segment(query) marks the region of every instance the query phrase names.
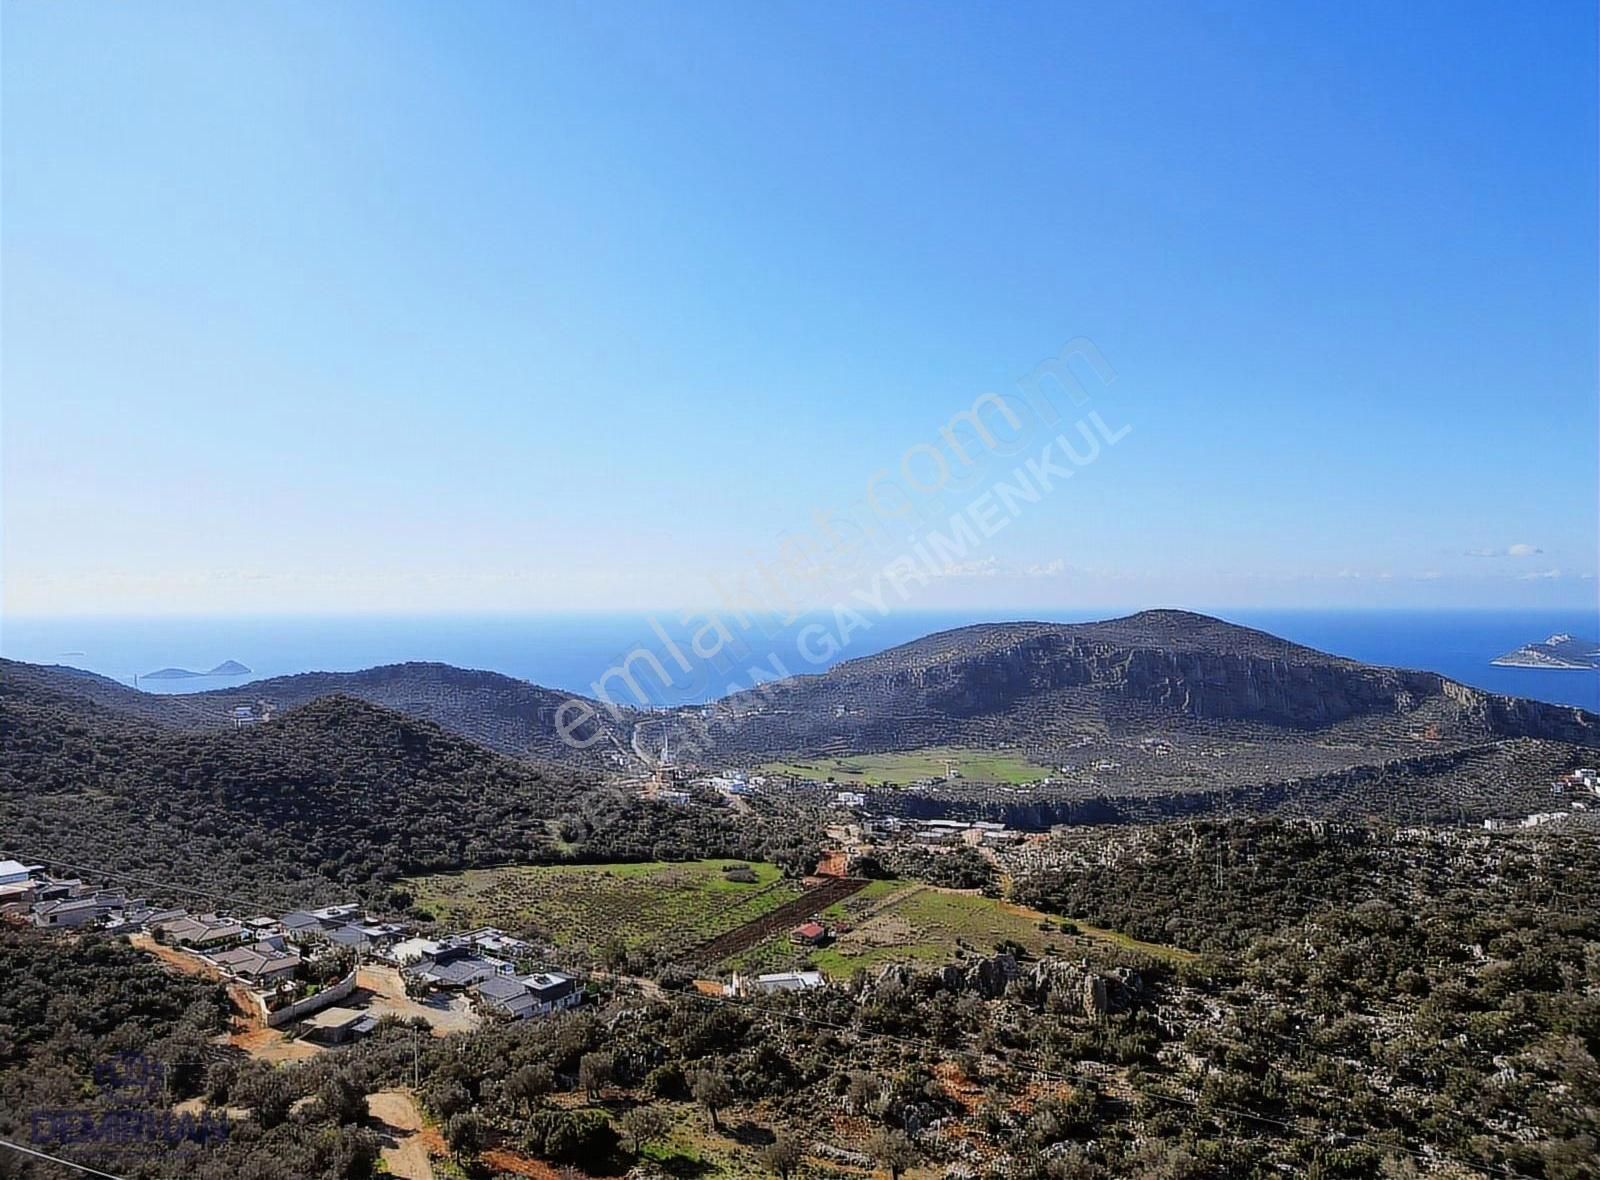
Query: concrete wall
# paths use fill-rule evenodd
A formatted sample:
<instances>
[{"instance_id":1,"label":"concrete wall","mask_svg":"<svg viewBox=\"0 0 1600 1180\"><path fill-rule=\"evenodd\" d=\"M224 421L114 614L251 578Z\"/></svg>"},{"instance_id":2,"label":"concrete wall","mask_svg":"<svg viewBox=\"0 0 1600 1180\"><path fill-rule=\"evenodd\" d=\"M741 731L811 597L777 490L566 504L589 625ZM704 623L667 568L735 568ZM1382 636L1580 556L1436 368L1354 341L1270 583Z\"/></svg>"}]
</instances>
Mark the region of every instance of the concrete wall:
<instances>
[{"instance_id":1,"label":"concrete wall","mask_svg":"<svg viewBox=\"0 0 1600 1180\"><path fill-rule=\"evenodd\" d=\"M346 977L318 993L273 1012L267 1012L264 998L257 995L256 1000L261 1009L266 1026L275 1028L291 1023L307 1015L346 998L356 989L356 969L352 970Z\"/></svg>"}]
</instances>

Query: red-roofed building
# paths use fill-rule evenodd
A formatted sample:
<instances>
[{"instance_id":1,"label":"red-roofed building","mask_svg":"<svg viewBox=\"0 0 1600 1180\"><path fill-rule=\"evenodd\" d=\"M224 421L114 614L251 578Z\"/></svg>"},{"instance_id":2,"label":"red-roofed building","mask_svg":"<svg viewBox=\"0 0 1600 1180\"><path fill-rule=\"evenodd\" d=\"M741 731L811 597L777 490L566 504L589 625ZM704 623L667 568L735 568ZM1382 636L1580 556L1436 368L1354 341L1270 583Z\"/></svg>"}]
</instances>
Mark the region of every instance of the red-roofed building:
<instances>
[{"instance_id":1,"label":"red-roofed building","mask_svg":"<svg viewBox=\"0 0 1600 1180\"><path fill-rule=\"evenodd\" d=\"M814 921L801 924L791 932L791 942L801 945L816 946L826 942L830 936L829 929Z\"/></svg>"}]
</instances>

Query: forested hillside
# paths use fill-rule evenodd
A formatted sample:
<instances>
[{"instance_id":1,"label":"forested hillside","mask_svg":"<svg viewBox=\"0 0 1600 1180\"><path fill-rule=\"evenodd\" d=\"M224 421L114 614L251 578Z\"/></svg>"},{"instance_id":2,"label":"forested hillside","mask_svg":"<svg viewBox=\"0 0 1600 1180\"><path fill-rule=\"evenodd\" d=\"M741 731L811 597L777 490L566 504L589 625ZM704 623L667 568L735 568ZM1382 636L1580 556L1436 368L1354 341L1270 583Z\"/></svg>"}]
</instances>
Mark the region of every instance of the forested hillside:
<instances>
[{"instance_id":1,"label":"forested hillside","mask_svg":"<svg viewBox=\"0 0 1600 1180\"><path fill-rule=\"evenodd\" d=\"M432 725L347 697L326 697L257 727L215 732L177 731L8 678L0 687L0 827L6 845L30 855L236 892L246 889L274 904L317 897L410 873L503 862L590 858L611 859L746 851L734 827L718 813L675 809L633 799L576 770L542 768L489 751Z\"/></svg>"},{"instance_id":2,"label":"forested hillside","mask_svg":"<svg viewBox=\"0 0 1600 1180\"><path fill-rule=\"evenodd\" d=\"M86 1070L116 1048L146 1050L175 1069L165 1103L203 1092L210 1108L235 1111L231 1137L183 1159L69 1152L140 1180L187 1176L288 1180L368 1176L375 1147L360 1095L413 1084L467 1175L490 1175L514 1159L517 1174L546 1175L567 1164L597 1175L721 1175L844 1176L904 1170L996 1180L1191 1180L1315 1176L1321 1180L1489 1175L1588 1180L1600 1155L1600 1000L1600 845L1589 839L1470 835L1448 830L1323 829L1268 821L1162 827L1116 851L1112 876L1065 867L1039 882L1073 914L1172 936L1209 954L1159 957L1111 944L1092 965L1058 957L1014 962L1009 979L988 947L973 947L951 965L900 965L864 974L852 985L749 1002L601 981L595 1008L419 1041L389 1020L365 1043L279 1068L233 1059L186 1071L215 1015L215 995L194 981L165 978L120 945L0 933L0 1111L86 1103ZM51 988L88 999L61 1007Z\"/></svg>"},{"instance_id":3,"label":"forested hillside","mask_svg":"<svg viewBox=\"0 0 1600 1180\"><path fill-rule=\"evenodd\" d=\"M350 672L311 672L254 681L231 688L201 692L160 694L140 691L112 679L72 667L0 660L0 677L18 687L70 701L98 705L114 713L177 729L210 732L233 729L233 710L245 706L257 717L278 713L333 695L344 695L427 722L504 754L595 768L612 765L618 757L626 758L629 711L619 709L619 724L595 702L497 673L430 662L392 664ZM561 711L570 700L590 709Z\"/></svg>"}]
</instances>

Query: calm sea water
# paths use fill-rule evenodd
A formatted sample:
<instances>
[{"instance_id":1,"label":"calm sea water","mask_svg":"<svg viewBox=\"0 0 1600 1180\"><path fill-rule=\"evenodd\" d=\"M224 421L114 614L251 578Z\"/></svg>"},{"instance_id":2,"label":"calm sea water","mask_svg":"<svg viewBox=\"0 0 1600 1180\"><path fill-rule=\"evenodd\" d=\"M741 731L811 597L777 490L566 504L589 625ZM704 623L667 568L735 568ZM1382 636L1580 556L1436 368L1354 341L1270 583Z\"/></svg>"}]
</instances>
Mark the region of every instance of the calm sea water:
<instances>
[{"instance_id":1,"label":"calm sea water","mask_svg":"<svg viewBox=\"0 0 1600 1180\"><path fill-rule=\"evenodd\" d=\"M697 703L751 684L746 668L757 666L774 675L774 657L788 673L817 672L842 659L873 653L935 631L982 621L1029 618L1076 622L1127 612L907 612L876 618L842 644L832 615L811 616L769 636L756 629L737 632L746 650L717 669L692 656L688 643L703 618L685 625L670 613L655 620L683 653L692 670L684 673L645 614L295 618L9 619L0 626L0 654L25 661L76 666L157 692L189 692L244 683L252 679L315 670L343 671L410 660L430 660L500 672L559 689L591 694L594 681L631 651L648 646L673 678L671 687L653 690L651 704ZM1310 646L1371 663L1431 670L1484 689L1600 711L1600 672L1494 667L1491 658L1560 630L1592 639L1600 632L1600 612L1388 611L1234 610L1212 612ZM249 677L143 680L149 672L169 666L206 670L230 658L251 668Z\"/></svg>"}]
</instances>

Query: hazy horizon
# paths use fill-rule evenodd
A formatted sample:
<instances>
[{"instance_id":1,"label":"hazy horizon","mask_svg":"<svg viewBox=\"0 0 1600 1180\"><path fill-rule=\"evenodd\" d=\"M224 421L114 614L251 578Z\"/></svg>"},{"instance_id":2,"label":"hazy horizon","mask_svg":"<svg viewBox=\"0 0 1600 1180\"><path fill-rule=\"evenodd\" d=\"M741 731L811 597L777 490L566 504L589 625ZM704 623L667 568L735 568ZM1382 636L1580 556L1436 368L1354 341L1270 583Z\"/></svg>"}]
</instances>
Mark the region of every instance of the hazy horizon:
<instances>
[{"instance_id":1,"label":"hazy horizon","mask_svg":"<svg viewBox=\"0 0 1600 1180\"><path fill-rule=\"evenodd\" d=\"M432 662L497 672L565 691L593 695L597 678L639 652L653 653L666 680L648 694L652 704L694 703L744 689L754 670L767 677L806 674L959 626L1018 621L1089 623L1133 613L1114 609L990 610L809 612L789 621L751 616L746 627L729 612L558 612L503 614L276 616L171 616L10 619L0 633L0 655L35 663L72 665L162 694L201 691L311 671L344 672L411 662ZM1600 638L1600 612L1588 607L1566 610L1228 609L1215 612L1228 621L1362 662L1430 670L1487 690L1600 711L1600 673L1492 666L1492 659L1559 631ZM729 634L727 655L710 661L684 654L694 649L691 636L716 617ZM148 674L170 666L202 672L226 660L241 660L248 674L147 681ZM674 657L664 636L679 644Z\"/></svg>"},{"instance_id":2,"label":"hazy horizon","mask_svg":"<svg viewBox=\"0 0 1600 1180\"><path fill-rule=\"evenodd\" d=\"M1016 606L995 605L895 607L890 613L901 618L994 615L994 621L1019 621L1027 611L1036 611L1040 621L1049 621L1049 616L1067 614L1107 620L1152 611L1177 611L1227 619L1231 613L1265 612L1286 615L1368 614L1447 615L1498 614L1592 614L1600 624L1600 603L1579 601L1532 604L1407 605L1399 602L1339 605L1299 604L1282 605L1268 602L1187 605L1169 602L1118 605L1057 603ZM63 623L79 620L87 622L194 621L328 621L378 619L652 618L730 614L733 608L712 603L698 606L638 607L570 606L516 609L438 609L259 611L180 611L6 612L6 621ZM807 606L798 614L828 613L830 606Z\"/></svg>"}]
</instances>

